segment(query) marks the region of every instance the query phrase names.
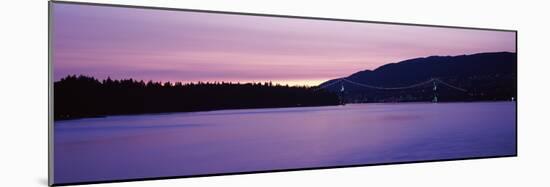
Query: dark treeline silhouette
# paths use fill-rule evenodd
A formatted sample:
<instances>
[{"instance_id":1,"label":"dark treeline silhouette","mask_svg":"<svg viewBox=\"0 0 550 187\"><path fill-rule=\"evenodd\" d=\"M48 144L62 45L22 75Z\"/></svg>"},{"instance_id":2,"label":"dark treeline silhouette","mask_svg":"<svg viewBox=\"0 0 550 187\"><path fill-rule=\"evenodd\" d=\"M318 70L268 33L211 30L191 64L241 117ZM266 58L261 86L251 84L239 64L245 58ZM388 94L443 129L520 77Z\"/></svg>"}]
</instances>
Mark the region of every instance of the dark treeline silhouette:
<instances>
[{"instance_id":1,"label":"dark treeline silhouette","mask_svg":"<svg viewBox=\"0 0 550 187\"><path fill-rule=\"evenodd\" d=\"M217 82L211 83L205 82L183 84L179 82L173 83L168 82L164 83L129 79L119 80L106 79L101 81L93 77L70 75L54 83L54 120L103 116L108 115L176 112L202 111L226 109L264 108L333 105L339 104L338 95L324 91L315 91L311 88L298 86L276 85L269 83L237 83Z\"/></svg>"}]
</instances>

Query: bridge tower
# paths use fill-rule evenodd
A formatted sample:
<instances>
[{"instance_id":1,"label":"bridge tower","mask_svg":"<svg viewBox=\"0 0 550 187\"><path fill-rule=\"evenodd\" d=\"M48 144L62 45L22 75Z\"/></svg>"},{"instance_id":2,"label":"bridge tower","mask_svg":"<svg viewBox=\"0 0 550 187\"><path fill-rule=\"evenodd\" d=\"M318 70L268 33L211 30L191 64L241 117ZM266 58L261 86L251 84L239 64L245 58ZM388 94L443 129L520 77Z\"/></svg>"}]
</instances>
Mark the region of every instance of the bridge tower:
<instances>
[{"instance_id":1,"label":"bridge tower","mask_svg":"<svg viewBox=\"0 0 550 187\"><path fill-rule=\"evenodd\" d=\"M439 102L438 101L437 94L437 88L436 79L432 79L433 85L433 98L432 102L435 103Z\"/></svg>"},{"instance_id":2,"label":"bridge tower","mask_svg":"<svg viewBox=\"0 0 550 187\"><path fill-rule=\"evenodd\" d=\"M344 85L344 81L341 81L340 97L340 103L341 105L345 105L344 91L345 91Z\"/></svg>"}]
</instances>

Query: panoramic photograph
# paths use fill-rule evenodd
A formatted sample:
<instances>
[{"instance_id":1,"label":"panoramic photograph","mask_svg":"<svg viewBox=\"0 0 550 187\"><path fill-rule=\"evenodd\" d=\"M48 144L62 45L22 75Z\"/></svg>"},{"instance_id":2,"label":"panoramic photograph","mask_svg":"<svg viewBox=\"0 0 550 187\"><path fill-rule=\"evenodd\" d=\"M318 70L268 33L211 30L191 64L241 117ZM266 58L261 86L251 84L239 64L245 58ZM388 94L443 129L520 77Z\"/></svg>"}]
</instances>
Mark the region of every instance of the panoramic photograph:
<instances>
[{"instance_id":1,"label":"panoramic photograph","mask_svg":"<svg viewBox=\"0 0 550 187\"><path fill-rule=\"evenodd\" d=\"M53 82L53 120L52 129L53 183L63 184L171 177L180 177L302 169L512 156L517 154L516 124L517 76L516 32L510 31L294 18L232 14L197 11L166 10L62 3L52 3L51 8L51 78Z\"/></svg>"}]
</instances>

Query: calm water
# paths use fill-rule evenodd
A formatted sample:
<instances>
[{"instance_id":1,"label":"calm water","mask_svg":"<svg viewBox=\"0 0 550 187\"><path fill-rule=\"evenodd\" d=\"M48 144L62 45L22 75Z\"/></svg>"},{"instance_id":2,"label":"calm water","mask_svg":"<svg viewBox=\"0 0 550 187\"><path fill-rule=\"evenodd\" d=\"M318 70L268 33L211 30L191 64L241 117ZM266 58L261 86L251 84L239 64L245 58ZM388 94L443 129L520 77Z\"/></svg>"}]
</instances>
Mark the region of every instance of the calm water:
<instances>
[{"instance_id":1,"label":"calm water","mask_svg":"<svg viewBox=\"0 0 550 187\"><path fill-rule=\"evenodd\" d=\"M170 176L192 175L312 167L395 162L507 155L516 154L515 102L493 102L491 103L456 103L362 104L341 106L268 109L227 110L206 112L121 116L63 121L55 122L55 182L60 183Z\"/></svg>"}]
</instances>

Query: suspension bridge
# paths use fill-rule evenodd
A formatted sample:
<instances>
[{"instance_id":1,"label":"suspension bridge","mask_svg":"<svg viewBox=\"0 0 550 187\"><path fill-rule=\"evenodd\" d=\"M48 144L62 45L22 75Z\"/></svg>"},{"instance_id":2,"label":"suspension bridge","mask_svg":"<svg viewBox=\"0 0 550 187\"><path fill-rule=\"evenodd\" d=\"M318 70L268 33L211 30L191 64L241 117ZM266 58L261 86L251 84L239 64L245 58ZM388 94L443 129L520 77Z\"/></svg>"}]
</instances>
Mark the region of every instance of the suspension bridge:
<instances>
[{"instance_id":1,"label":"suspension bridge","mask_svg":"<svg viewBox=\"0 0 550 187\"><path fill-rule=\"evenodd\" d=\"M416 88L421 87L432 84L433 96L432 102L438 102L437 93L437 89L438 84L443 85L454 90L462 92L468 92L468 90L453 85L441 80L437 78L432 78L428 80L410 85L405 86L393 87L383 87L366 84L357 82L344 78L339 79L335 80L329 84L323 85L313 90L316 91L339 85L341 86L340 90L341 96L340 94L341 103L344 104L342 96L345 90L344 83L348 83L348 84L363 88L369 89L380 90L403 90Z\"/></svg>"}]
</instances>

